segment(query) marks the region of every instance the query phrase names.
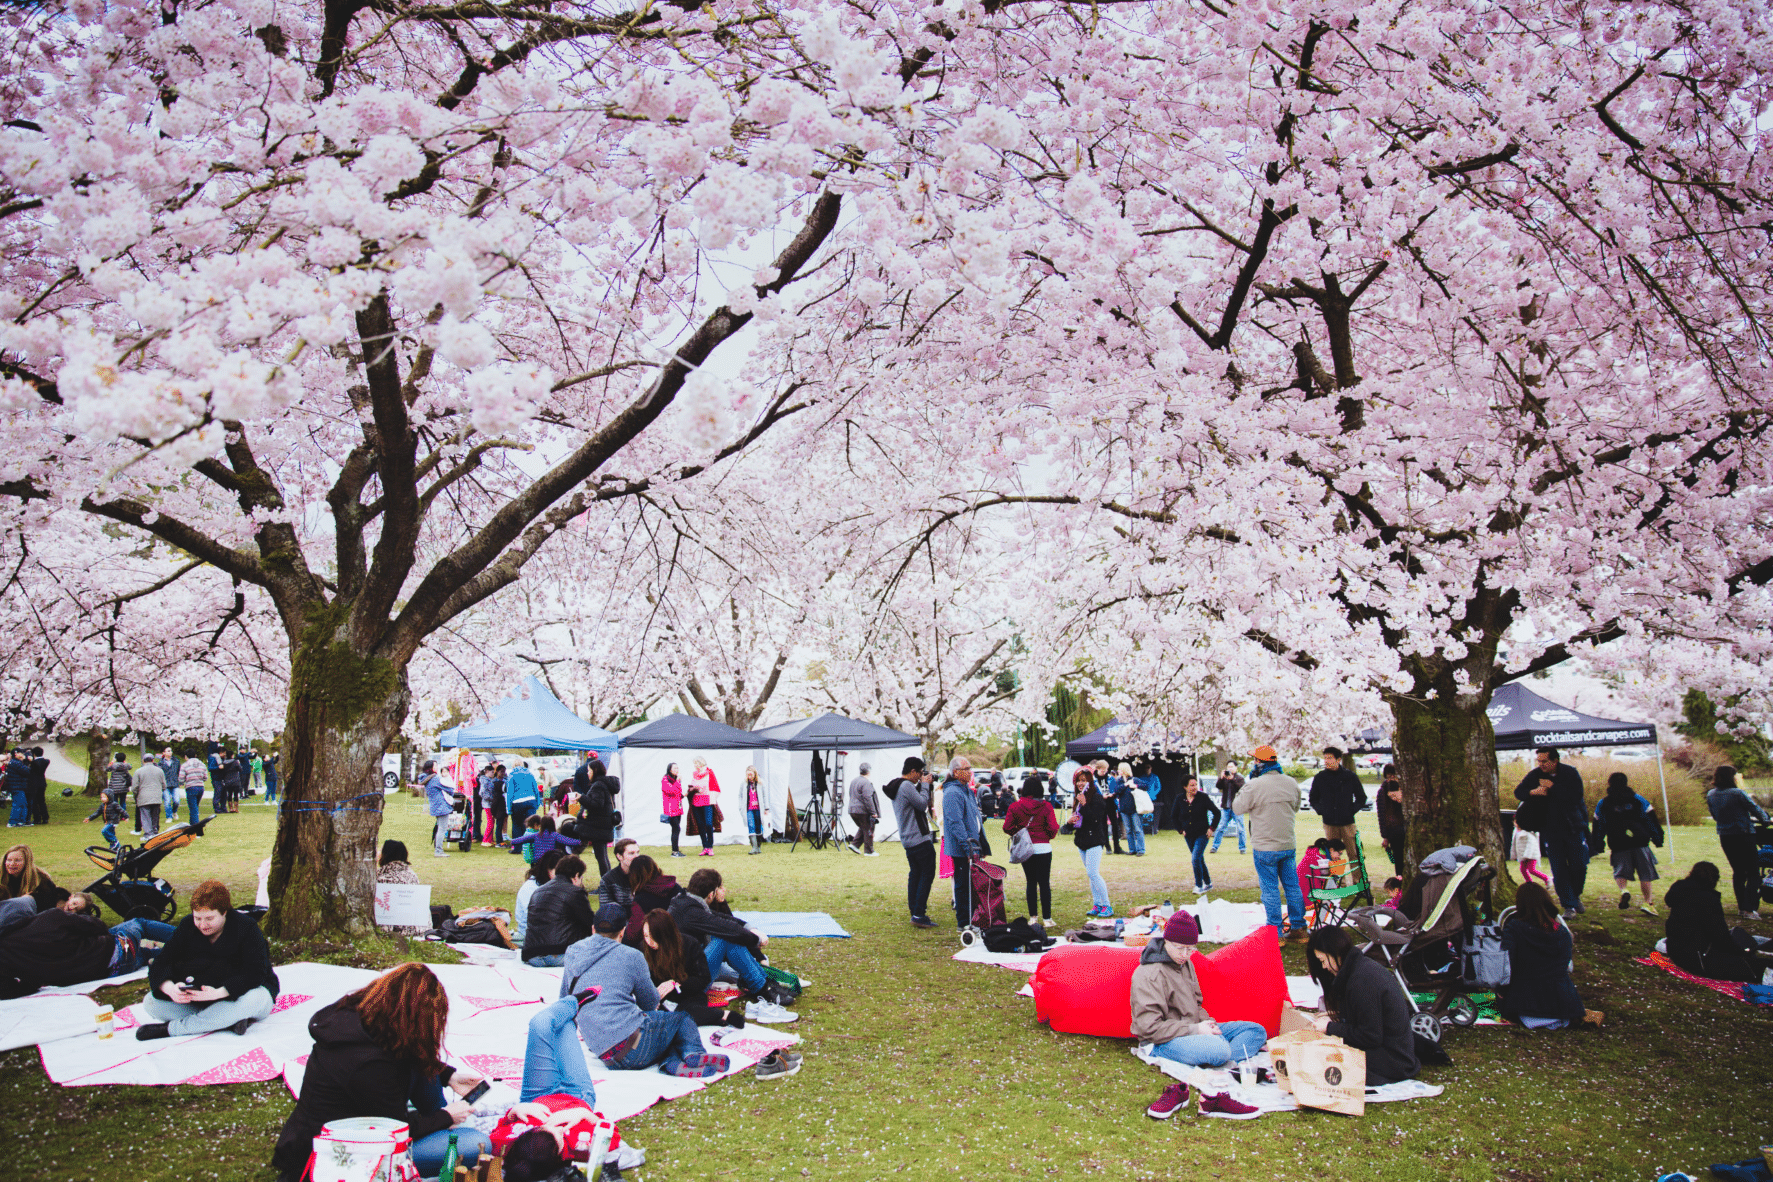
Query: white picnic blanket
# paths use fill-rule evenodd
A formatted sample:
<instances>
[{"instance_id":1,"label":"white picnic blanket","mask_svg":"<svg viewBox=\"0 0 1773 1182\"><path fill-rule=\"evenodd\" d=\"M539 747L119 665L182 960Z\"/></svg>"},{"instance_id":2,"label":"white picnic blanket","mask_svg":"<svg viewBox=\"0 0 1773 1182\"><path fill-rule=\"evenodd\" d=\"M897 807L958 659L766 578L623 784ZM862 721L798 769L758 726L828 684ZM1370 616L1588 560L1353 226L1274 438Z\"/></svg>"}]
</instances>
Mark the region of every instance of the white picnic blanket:
<instances>
[{"instance_id":1,"label":"white picnic blanket","mask_svg":"<svg viewBox=\"0 0 1773 1182\"><path fill-rule=\"evenodd\" d=\"M965 962L995 965L1026 973L1034 972L1045 953L1002 953L989 951L980 943L960 950L953 955L952 959Z\"/></svg>"},{"instance_id":2,"label":"white picnic blanket","mask_svg":"<svg viewBox=\"0 0 1773 1182\"><path fill-rule=\"evenodd\" d=\"M1237 903L1224 900L1207 898L1198 903L1180 905L1175 910L1187 912L1195 917L1200 926L1200 941L1208 943L1232 943L1255 931L1267 923L1265 906L1260 903Z\"/></svg>"},{"instance_id":3,"label":"white picnic blanket","mask_svg":"<svg viewBox=\"0 0 1773 1182\"><path fill-rule=\"evenodd\" d=\"M1130 1049L1135 1057L1168 1075L1210 1093L1229 1092L1233 1098L1258 1108L1265 1115L1271 1112L1294 1111L1300 1107L1295 1098L1272 1083L1243 1086L1229 1070L1186 1066L1154 1055L1143 1045L1136 1045ZM1420 1080L1405 1080L1390 1084L1367 1087L1365 1094L1366 1103L1398 1102L1440 1096L1445 1087ZM1272 1069L1272 1061L1265 1050L1250 1059L1251 1066Z\"/></svg>"},{"instance_id":4,"label":"white picnic blanket","mask_svg":"<svg viewBox=\"0 0 1773 1182\"><path fill-rule=\"evenodd\" d=\"M277 968L281 989L273 1015L239 1036L223 1032L141 1043L134 1038L134 1028L147 1018L138 1005L118 1012L117 1037L99 1041L87 1016L85 1030L42 1043L40 1051L46 1074L64 1087L109 1084L206 1084L262 1081L281 1077L296 1095L312 1045L306 1025L316 1011L377 977L373 971L297 962ZM521 1079L529 1018L558 995L561 969L534 969L519 963L501 962L495 965L432 965L452 1002L444 1046L446 1060L515 1086ZM679 1079L656 1071L614 1071L587 1054L588 1068L598 1090L598 1109L613 1120L628 1119L658 1102L698 1091L714 1081ZM771 1049L800 1041L797 1035L750 1025L744 1031L704 1028L703 1040L733 1060L728 1075L755 1065Z\"/></svg>"}]
</instances>

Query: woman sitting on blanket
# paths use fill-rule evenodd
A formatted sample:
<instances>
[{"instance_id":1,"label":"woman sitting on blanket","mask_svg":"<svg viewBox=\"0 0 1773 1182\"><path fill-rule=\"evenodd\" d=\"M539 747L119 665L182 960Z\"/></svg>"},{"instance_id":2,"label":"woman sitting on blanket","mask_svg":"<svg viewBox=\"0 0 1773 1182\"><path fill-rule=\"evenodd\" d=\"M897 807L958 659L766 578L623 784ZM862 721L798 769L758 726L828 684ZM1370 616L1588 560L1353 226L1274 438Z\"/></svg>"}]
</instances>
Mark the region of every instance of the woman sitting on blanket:
<instances>
[{"instance_id":1,"label":"woman sitting on blanket","mask_svg":"<svg viewBox=\"0 0 1773 1182\"><path fill-rule=\"evenodd\" d=\"M1421 1067L1415 1051L1415 1037L1410 1024L1415 1009L1395 976L1374 960L1360 953L1347 929L1324 926L1312 932L1307 943L1307 961L1313 978L1325 983L1326 1013L1312 1020L1317 1029L1365 1052L1367 1086L1378 1086L1416 1077Z\"/></svg>"},{"instance_id":2,"label":"woman sitting on blanket","mask_svg":"<svg viewBox=\"0 0 1773 1182\"><path fill-rule=\"evenodd\" d=\"M1573 936L1560 919L1558 902L1545 887L1529 880L1517 888L1514 913L1502 926L1502 947L1510 955L1510 984L1501 996L1500 1012L1506 1017L1531 1029L1563 1029L1575 1023L1600 1027L1603 1014L1586 1009L1570 978L1568 967L1573 953Z\"/></svg>"},{"instance_id":3,"label":"woman sitting on blanket","mask_svg":"<svg viewBox=\"0 0 1773 1182\"><path fill-rule=\"evenodd\" d=\"M39 911L46 910L55 904L47 899L46 892L56 889L56 885L48 875L36 867L31 846L19 844L9 848L0 860L0 900L9 901L27 897L36 897Z\"/></svg>"},{"instance_id":4,"label":"woman sitting on blanket","mask_svg":"<svg viewBox=\"0 0 1773 1182\"><path fill-rule=\"evenodd\" d=\"M1721 872L1713 862L1701 861L1694 864L1686 878L1672 884L1665 897L1668 913L1665 926L1667 955L1678 967L1693 975L1716 980L1759 983L1763 977L1765 961L1754 936L1740 928L1729 928L1718 888Z\"/></svg>"},{"instance_id":5,"label":"woman sitting on blanket","mask_svg":"<svg viewBox=\"0 0 1773 1182\"><path fill-rule=\"evenodd\" d=\"M698 1026L729 1026L742 1029L746 1021L741 1013L722 1008L717 1009L707 1005L707 990L713 985L702 942L681 932L666 910L654 909L647 913L638 933L623 942L643 953L651 978L666 1003L691 1017ZM674 990L665 991L665 982L675 982Z\"/></svg>"},{"instance_id":6,"label":"woman sitting on blanket","mask_svg":"<svg viewBox=\"0 0 1773 1182\"><path fill-rule=\"evenodd\" d=\"M633 897L630 923L624 937L630 939L637 937L647 914L654 910L668 908L672 902L683 890L674 877L663 874L658 864L649 855L638 855L628 869Z\"/></svg>"},{"instance_id":7,"label":"woman sitting on blanket","mask_svg":"<svg viewBox=\"0 0 1773 1182\"><path fill-rule=\"evenodd\" d=\"M232 908L228 887L216 879L200 883L190 894L191 913L175 928L149 969L150 995L143 1003L148 1015L160 1020L137 1029L138 1040L200 1034L227 1029L240 1036L252 1023L270 1015L279 987L266 940L254 918Z\"/></svg>"},{"instance_id":8,"label":"woman sitting on blanket","mask_svg":"<svg viewBox=\"0 0 1773 1182\"><path fill-rule=\"evenodd\" d=\"M444 1064L440 1057L450 1002L440 980L425 965L408 963L317 1012L307 1027L315 1045L306 1065L300 1096L278 1139L272 1160L281 1182L297 1182L306 1171L315 1137L330 1120L380 1116L407 1124L413 1139L411 1157L421 1176L438 1175L453 1130L462 1163L472 1168L491 1145L485 1134L463 1124L472 1110L463 1097L482 1081L480 1075Z\"/></svg>"},{"instance_id":9,"label":"woman sitting on blanket","mask_svg":"<svg viewBox=\"0 0 1773 1182\"><path fill-rule=\"evenodd\" d=\"M380 883L419 885L421 881L411 866L408 850L403 841L385 840L381 850L376 881ZM410 925L394 925L384 929L388 934L417 938L423 936L425 929Z\"/></svg>"},{"instance_id":10,"label":"woman sitting on blanket","mask_svg":"<svg viewBox=\"0 0 1773 1182\"><path fill-rule=\"evenodd\" d=\"M1205 1010L1192 958L1200 934L1194 916L1179 911L1166 922L1161 939L1153 939L1145 947L1130 984L1131 1027L1133 1035L1156 1057L1193 1067L1217 1067L1249 1058L1263 1049L1268 1035L1260 1024L1246 1021L1216 1023ZM1245 1119L1257 1115L1259 1110L1232 1099L1227 1093L1208 1095L1203 1092L1199 1100L1201 1115ZM1188 1084L1173 1084L1146 1110L1149 1116L1164 1120L1181 1110L1188 1098Z\"/></svg>"}]
</instances>

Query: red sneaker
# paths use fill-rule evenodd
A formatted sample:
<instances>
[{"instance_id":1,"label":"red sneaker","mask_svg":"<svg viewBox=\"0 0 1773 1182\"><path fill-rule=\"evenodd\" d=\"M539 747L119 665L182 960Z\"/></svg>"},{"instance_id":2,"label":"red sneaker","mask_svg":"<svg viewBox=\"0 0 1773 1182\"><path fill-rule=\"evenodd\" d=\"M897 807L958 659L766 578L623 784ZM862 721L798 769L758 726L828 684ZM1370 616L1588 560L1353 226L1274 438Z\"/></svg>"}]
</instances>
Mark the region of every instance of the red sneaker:
<instances>
[{"instance_id":1,"label":"red sneaker","mask_svg":"<svg viewBox=\"0 0 1773 1182\"><path fill-rule=\"evenodd\" d=\"M1232 1099L1227 1092L1209 1096L1202 1094L1200 1101L1199 1108L1201 1116L1233 1119L1253 1119L1260 1115L1260 1109Z\"/></svg>"},{"instance_id":2,"label":"red sneaker","mask_svg":"<svg viewBox=\"0 0 1773 1182\"><path fill-rule=\"evenodd\" d=\"M1146 1109L1146 1115L1159 1120L1168 1119L1184 1108L1189 1098L1189 1086L1183 1083L1176 1083L1167 1087L1156 1101Z\"/></svg>"}]
</instances>

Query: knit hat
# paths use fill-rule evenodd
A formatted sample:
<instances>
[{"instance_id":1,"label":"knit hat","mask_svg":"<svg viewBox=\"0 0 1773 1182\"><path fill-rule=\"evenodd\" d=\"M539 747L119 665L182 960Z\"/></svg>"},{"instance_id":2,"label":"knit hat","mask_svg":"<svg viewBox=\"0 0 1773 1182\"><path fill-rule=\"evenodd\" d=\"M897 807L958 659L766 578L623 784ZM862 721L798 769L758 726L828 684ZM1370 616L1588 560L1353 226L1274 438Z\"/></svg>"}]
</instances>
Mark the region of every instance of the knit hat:
<instances>
[{"instance_id":1,"label":"knit hat","mask_svg":"<svg viewBox=\"0 0 1773 1182\"><path fill-rule=\"evenodd\" d=\"M1250 754L1253 759L1265 762L1278 762L1278 755L1275 749L1269 745L1263 745L1255 748Z\"/></svg>"},{"instance_id":2,"label":"knit hat","mask_svg":"<svg viewBox=\"0 0 1773 1182\"><path fill-rule=\"evenodd\" d=\"M1167 941L1191 945L1199 943L1199 925L1195 918L1186 911L1178 911L1168 919L1163 932L1163 939Z\"/></svg>"},{"instance_id":3,"label":"knit hat","mask_svg":"<svg viewBox=\"0 0 1773 1182\"><path fill-rule=\"evenodd\" d=\"M630 914L629 909L618 904L610 903L599 908L594 917L594 927L601 932L611 932L623 930L627 925Z\"/></svg>"}]
</instances>

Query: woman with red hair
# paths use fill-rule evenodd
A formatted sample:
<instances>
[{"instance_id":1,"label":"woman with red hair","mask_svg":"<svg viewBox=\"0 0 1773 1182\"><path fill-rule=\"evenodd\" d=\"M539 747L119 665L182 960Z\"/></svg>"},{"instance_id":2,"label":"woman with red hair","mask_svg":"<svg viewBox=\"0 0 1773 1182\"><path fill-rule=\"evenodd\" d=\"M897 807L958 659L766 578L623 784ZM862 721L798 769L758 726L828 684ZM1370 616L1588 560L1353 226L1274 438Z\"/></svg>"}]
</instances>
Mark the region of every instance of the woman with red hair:
<instances>
[{"instance_id":1,"label":"woman with red hair","mask_svg":"<svg viewBox=\"0 0 1773 1182\"><path fill-rule=\"evenodd\" d=\"M283 1182L299 1180L309 1162L313 1139L329 1121L355 1117L385 1117L408 1124L412 1138L412 1159L421 1176L436 1176L441 1168L451 1130L456 1133L460 1160L471 1168L490 1147L489 1139L473 1127L460 1127L472 1109L462 1097L482 1081L480 1075L441 1062L441 1047L448 1016L448 998L441 983L426 965L409 962L315 1014L308 1027L315 1044L307 1064L300 1096L278 1139L272 1160Z\"/></svg>"}]
</instances>

